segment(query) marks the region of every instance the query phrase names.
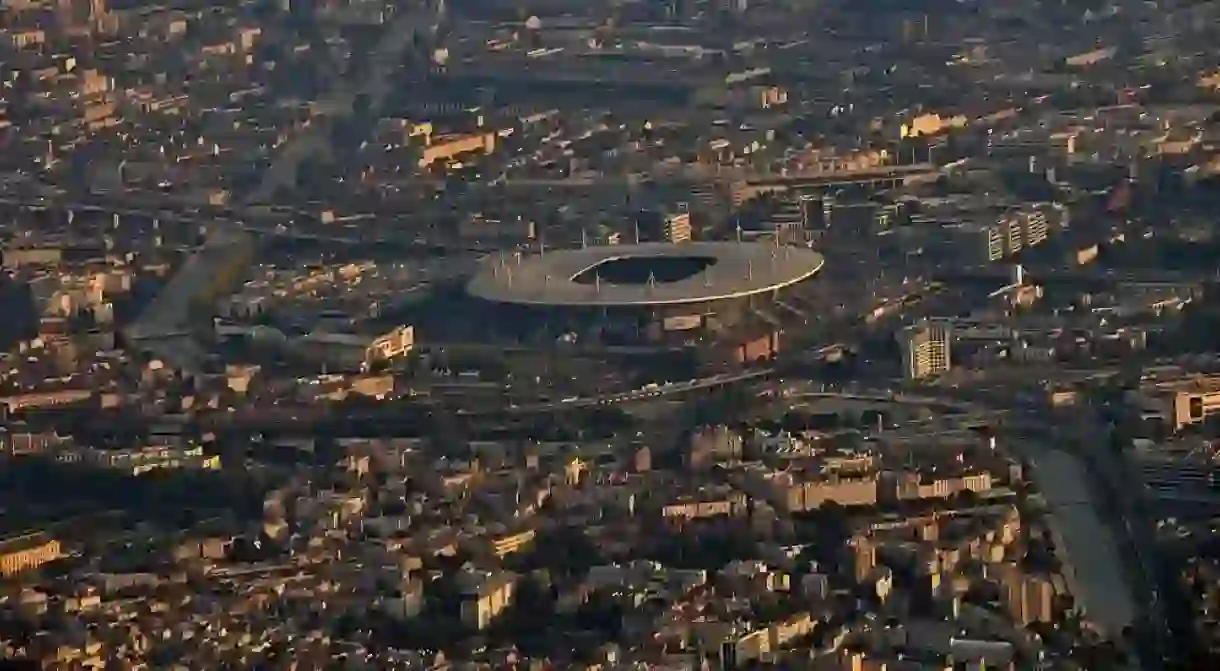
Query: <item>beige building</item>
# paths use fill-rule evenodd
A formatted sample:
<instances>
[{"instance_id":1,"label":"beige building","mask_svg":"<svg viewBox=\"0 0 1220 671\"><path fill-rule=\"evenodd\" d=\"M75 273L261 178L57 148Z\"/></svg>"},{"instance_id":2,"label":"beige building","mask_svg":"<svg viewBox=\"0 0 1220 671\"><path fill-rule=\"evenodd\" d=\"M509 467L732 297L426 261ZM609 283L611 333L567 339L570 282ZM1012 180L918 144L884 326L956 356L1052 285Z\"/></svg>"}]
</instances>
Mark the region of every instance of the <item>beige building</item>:
<instances>
[{"instance_id":1,"label":"beige building","mask_svg":"<svg viewBox=\"0 0 1220 671\"><path fill-rule=\"evenodd\" d=\"M34 392L0 397L0 406L6 406L8 411L16 411L61 406L87 402L93 400L96 394L93 390L76 389L48 392Z\"/></svg>"},{"instance_id":2,"label":"beige building","mask_svg":"<svg viewBox=\"0 0 1220 671\"><path fill-rule=\"evenodd\" d=\"M968 118L961 114L956 115L942 116L936 113L920 114L913 118L907 123L901 125L899 133L901 138L928 136L955 129L963 128L969 124Z\"/></svg>"},{"instance_id":3,"label":"beige building","mask_svg":"<svg viewBox=\"0 0 1220 671\"><path fill-rule=\"evenodd\" d=\"M1220 410L1220 387L1213 387L1214 381L1209 381L1208 386L1191 389L1183 389L1173 392L1172 400L1174 428L1177 430L1189 425L1200 423Z\"/></svg>"},{"instance_id":4,"label":"beige building","mask_svg":"<svg viewBox=\"0 0 1220 671\"><path fill-rule=\"evenodd\" d=\"M0 541L0 578L9 578L31 568L35 568L59 558L61 554L60 542L40 533L33 533Z\"/></svg>"},{"instance_id":5,"label":"beige building","mask_svg":"<svg viewBox=\"0 0 1220 671\"><path fill-rule=\"evenodd\" d=\"M498 558L502 558L526 548L533 543L536 537L536 531L533 529L526 529L519 532L506 534L495 537L491 540L492 550Z\"/></svg>"},{"instance_id":6,"label":"beige building","mask_svg":"<svg viewBox=\"0 0 1220 671\"><path fill-rule=\"evenodd\" d=\"M899 343L902 348L902 361L904 377L909 380L915 380L948 372L951 367L950 347L951 333L949 324L926 322L926 321L904 328L898 335Z\"/></svg>"},{"instance_id":7,"label":"beige building","mask_svg":"<svg viewBox=\"0 0 1220 671\"><path fill-rule=\"evenodd\" d=\"M918 473L902 473L895 484L895 492L898 500L912 500L942 498L947 498L964 491L981 493L990 491L993 486L991 474L983 470L983 472L963 474L950 477L936 477L926 478Z\"/></svg>"},{"instance_id":8,"label":"beige building","mask_svg":"<svg viewBox=\"0 0 1220 671\"><path fill-rule=\"evenodd\" d=\"M430 143L423 148L418 167L425 168L439 161L447 161L466 154L490 154L495 151L497 134L493 132L486 132L466 135L442 136L428 136Z\"/></svg>"},{"instance_id":9,"label":"beige building","mask_svg":"<svg viewBox=\"0 0 1220 671\"><path fill-rule=\"evenodd\" d=\"M811 633L817 621L807 612L801 612L770 626L746 631L732 629L728 631L719 647L719 654L723 668L741 668L755 661L775 661L779 652L791 644L794 640Z\"/></svg>"},{"instance_id":10,"label":"beige building","mask_svg":"<svg viewBox=\"0 0 1220 671\"><path fill-rule=\"evenodd\" d=\"M689 242L692 238L692 231L691 216L689 212L683 212L666 215L664 222L664 235L667 242L676 243Z\"/></svg>"},{"instance_id":11,"label":"beige building","mask_svg":"<svg viewBox=\"0 0 1220 671\"><path fill-rule=\"evenodd\" d=\"M1220 411L1220 376L1199 376L1162 383L1141 390L1132 394L1132 401L1142 406L1146 414L1158 414L1176 431L1188 426L1204 422L1208 418Z\"/></svg>"},{"instance_id":12,"label":"beige building","mask_svg":"<svg viewBox=\"0 0 1220 671\"><path fill-rule=\"evenodd\" d=\"M779 510L789 513L813 510L827 503L834 503L844 506L861 506L874 505L878 502L879 482L875 475L849 478L832 475L828 478L818 475L806 480L787 471L770 475L766 479L766 499Z\"/></svg>"},{"instance_id":13,"label":"beige building","mask_svg":"<svg viewBox=\"0 0 1220 671\"><path fill-rule=\"evenodd\" d=\"M366 350L365 355L365 360L391 360L403 357L413 349L415 340L413 326L399 326L373 340Z\"/></svg>"},{"instance_id":14,"label":"beige building","mask_svg":"<svg viewBox=\"0 0 1220 671\"><path fill-rule=\"evenodd\" d=\"M1003 567L1001 573L1001 585L1005 606L1014 621L1023 626L1036 622L1054 622L1054 588L1051 581L1041 576L1024 574L1017 566L1009 564Z\"/></svg>"},{"instance_id":15,"label":"beige building","mask_svg":"<svg viewBox=\"0 0 1220 671\"><path fill-rule=\"evenodd\" d=\"M322 364L336 370L354 371L368 368L372 362L392 360L404 356L414 348L414 332L411 326L400 326L387 333L375 337L359 334L316 331L293 341L292 348L297 354L313 362Z\"/></svg>"},{"instance_id":16,"label":"beige building","mask_svg":"<svg viewBox=\"0 0 1220 671\"><path fill-rule=\"evenodd\" d=\"M463 623L470 628L481 631L487 629L495 619L511 606L514 600L517 581L517 575L507 572L496 573L471 571L459 577L462 584L462 594L461 615Z\"/></svg>"},{"instance_id":17,"label":"beige building","mask_svg":"<svg viewBox=\"0 0 1220 671\"><path fill-rule=\"evenodd\" d=\"M0 254L3 258L4 268L20 268L26 266L54 266L60 263L63 257L63 249L56 247L16 247L3 250Z\"/></svg>"},{"instance_id":18,"label":"beige building","mask_svg":"<svg viewBox=\"0 0 1220 671\"><path fill-rule=\"evenodd\" d=\"M744 513L746 506L746 497L739 492L734 492L724 497L694 500L679 500L663 506L661 514L664 519L677 521L708 518L724 516L735 516Z\"/></svg>"},{"instance_id":19,"label":"beige building","mask_svg":"<svg viewBox=\"0 0 1220 671\"><path fill-rule=\"evenodd\" d=\"M855 535L847 544L852 557L852 572L854 579L857 583L864 583L869 577L877 566L877 548L871 537L867 535Z\"/></svg>"}]
</instances>

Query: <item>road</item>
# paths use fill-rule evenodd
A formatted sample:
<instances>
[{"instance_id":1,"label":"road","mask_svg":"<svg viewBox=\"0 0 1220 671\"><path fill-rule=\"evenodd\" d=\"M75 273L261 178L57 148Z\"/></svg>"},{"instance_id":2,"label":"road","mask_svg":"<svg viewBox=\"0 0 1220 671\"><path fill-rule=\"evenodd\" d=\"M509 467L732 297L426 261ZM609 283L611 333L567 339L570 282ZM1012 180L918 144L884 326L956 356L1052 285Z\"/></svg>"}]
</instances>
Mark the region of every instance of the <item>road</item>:
<instances>
[{"instance_id":1,"label":"road","mask_svg":"<svg viewBox=\"0 0 1220 671\"><path fill-rule=\"evenodd\" d=\"M374 49L368 73L364 81L356 86L344 86L342 81L321 104L332 120L350 118L354 113L358 95L366 95L373 116L379 115L392 88L392 75L400 66L413 37L419 29L433 20L431 15L421 12L407 11L396 16L386 28L380 41ZM290 186L295 182L299 167L304 161L332 154L330 124L321 123L312 125L301 134L290 140L265 173L261 182L246 200L250 203L268 202L273 196L278 188Z\"/></svg>"},{"instance_id":2,"label":"road","mask_svg":"<svg viewBox=\"0 0 1220 671\"><path fill-rule=\"evenodd\" d=\"M993 411L974 401L968 401L948 396L931 396L891 391L886 389L856 388L828 390L822 385L815 385L807 383L794 382L783 385L784 397L788 399L837 399L877 404L934 406L951 409L960 412L978 412L987 413Z\"/></svg>"},{"instance_id":3,"label":"road","mask_svg":"<svg viewBox=\"0 0 1220 671\"><path fill-rule=\"evenodd\" d=\"M1009 443L1031 465L1033 478L1046 499L1059 526L1052 526L1075 572L1075 584L1069 586L1079 597L1089 618L1099 622L1107 635L1118 641L1124 627L1131 626L1136 638L1128 642L1141 670L1152 671L1162 669L1173 648L1167 644L1165 617L1157 586L1150 524L1136 513L1139 484L1126 476L1120 461L1108 449L1104 427L1087 424L1080 456L1053 447L1059 438L1048 426L1042 412L1027 407L1024 412L1031 424L1019 429L1020 435ZM1010 422L1007 428L1017 428L1018 423Z\"/></svg>"},{"instance_id":4,"label":"road","mask_svg":"<svg viewBox=\"0 0 1220 671\"><path fill-rule=\"evenodd\" d=\"M645 387L628 391L588 397L573 397L559 401L529 404L493 411L514 414L541 413L601 406L607 406L672 396L764 378L774 374L776 369L768 367L736 373L723 374ZM912 405L948 407L964 411L978 409L973 405L953 399L872 391L852 392L821 391L800 393L801 398L831 399L900 405ZM480 411L463 410L459 414L485 414Z\"/></svg>"},{"instance_id":5,"label":"road","mask_svg":"<svg viewBox=\"0 0 1220 671\"><path fill-rule=\"evenodd\" d=\"M682 394L704 389L730 385L771 375L774 371L771 367L732 374L724 374L641 388L628 391L590 397L573 397L556 402L547 402L516 406L490 412L505 412L513 414L541 413L620 404ZM464 409L458 412L463 415L487 414L481 411L472 412Z\"/></svg>"},{"instance_id":6,"label":"road","mask_svg":"<svg viewBox=\"0 0 1220 671\"><path fill-rule=\"evenodd\" d=\"M1146 660L1167 660L1172 653L1185 653L1191 643L1189 634L1182 631L1189 628L1189 623L1171 623L1163 595L1170 596L1178 589L1161 569L1158 557L1156 519L1145 504L1146 491L1136 470L1109 448L1108 441L1103 441L1085 453L1098 489L1107 499L1112 518L1111 526L1120 544L1119 553L1124 562L1128 582L1134 593L1140 616L1137 645L1146 652L1140 658ZM1143 668L1163 668L1164 664L1154 664L1150 661Z\"/></svg>"},{"instance_id":7,"label":"road","mask_svg":"<svg viewBox=\"0 0 1220 671\"><path fill-rule=\"evenodd\" d=\"M1071 585L1088 618L1096 623L1110 637L1118 636L1124 628L1133 624L1136 613L1131 593L1124 581L1117 543L1098 512L1097 502L1093 500L1088 482L1090 476L1077 458L1063 451L1034 448L1028 451L1038 453L1030 458L1033 479L1048 505L1056 543L1064 543L1063 549L1072 565L1075 585Z\"/></svg>"}]
</instances>

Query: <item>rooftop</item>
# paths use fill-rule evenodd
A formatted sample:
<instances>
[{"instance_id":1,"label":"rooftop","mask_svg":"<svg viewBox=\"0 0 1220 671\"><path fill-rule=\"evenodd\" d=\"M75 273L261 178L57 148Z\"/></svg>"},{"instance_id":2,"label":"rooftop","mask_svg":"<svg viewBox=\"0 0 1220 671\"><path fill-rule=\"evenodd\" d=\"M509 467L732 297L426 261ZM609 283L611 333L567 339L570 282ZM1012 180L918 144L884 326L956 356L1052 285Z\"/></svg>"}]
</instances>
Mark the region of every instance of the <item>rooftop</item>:
<instances>
[{"instance_id":1,"label":"rooftop","mask_svg":"<svg viewBox=\"0 0 1220 671\"><path fill-rule=\"evenodd\" d=\"M470 295L488 301L540 306L638 306L687 304L739 298L783 288L814 276L826 262L822 255L809 249L763 243L697 242L684 244L652 243L592 247L558 251L516 260L495 257L488 260L467 287Z\"/></svg>"}]
</instances>

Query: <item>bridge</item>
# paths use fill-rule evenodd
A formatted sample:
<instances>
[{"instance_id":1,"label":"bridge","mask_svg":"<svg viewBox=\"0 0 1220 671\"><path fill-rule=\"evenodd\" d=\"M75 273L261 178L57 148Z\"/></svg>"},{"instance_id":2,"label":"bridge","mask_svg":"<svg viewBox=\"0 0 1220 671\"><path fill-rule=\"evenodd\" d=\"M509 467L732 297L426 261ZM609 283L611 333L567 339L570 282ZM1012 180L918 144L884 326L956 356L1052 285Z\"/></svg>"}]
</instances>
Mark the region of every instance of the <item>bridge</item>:
<instances>
[{"instance_id":1,"label":"bridge","mask_svg":"<svg viewBox=\"0 0 1220 671\"><path fill-rule=\"evenodd\" d=\"M928 162L908 165L892 165L867 168L790 174L746 176L745 180L748 187L812 188L854 185L895 187L913 183L933 181L941 175L941 170L935 165Z\"/></svg>"},{"instance_id":2,"label":"bridge","mask_svg":"<svg viewBox=\"0 0 1220 671\"><path fill-rule=\"evenodd\" d=\"M514 177L506 176L494 182L496 187L528 189L575 189L605 187L632 187L654 183L659 184L688 181L731 180L744 182L748 187L790 187L794 188L859 184L891 183L897 185L925 180L933 180L941 174L940 168L930 162L907 165L895 165L788 173L756 172L734 169L720 169L688 165L665 171L643 174L618 174L565 177L527 176ZM443 180L418 180L422 184L443 185Z\"/></svg>"},{"instance_id":3,"label":"bridge","mask_svg":"<svg viewBox=\"0 0 1220 671\"><path fill-rule=\"evenodd\" d=\"M1142 285L1148 287L1171 286L1186 283L1195 283L1211 281L1214 277L1199 273L1161 269L1146 271L1121 271L1098 267L1079 267L1077 268L1056 268L1028 271L1027 275L1036 282L1123 284L1137 286ZM1009 269L1003 266L979 266L938 274L938 278L947 281L973 280L992 281L1006 284L1010 279Z\"/></svg>"},{"instance_id":4,"label":"bridge","mask_svg":"<svg viewBox=\"0 0 1220 671\"><path fill-rule=\"evenodd\" d=\"M789 400L809 400L814 401L831 400L857 402L876 406L893 405L912 406L933 406L947 408L962 412L973 412L979 408L974 404L949 398L935 397L898 393L872 392L857 393L853 392L828 392L801 392L784 396Z\"/></svg>"},{"instance_id":5,"label":"bridge","mask_svg":"<svg viewBox=\"0 0 1220 671\"><path fill-rule=\"evenodd\" d=\"M495 413L523 414L542 413L602 406L609 406L689 393L695 391L731 385L751 380L764 378L775 373L771 367L732 374L724 374L659 385L648 385L638 389L590 397L572 397L556 402L546 402L510 407L504 410L488 411L476 411L460 410L458 415L473 415Z\"/></svg>"},{"instance_id":6,"label":"bridge","mask_svg":"<svg viewBox=\"0 0 1220 671\"><path fill-rule=\"evenodd\" d=\"M627 404L679 397L686 394L757 380L763 380L775 374L775 368L766 367L752 370L647 386L636 389L594 396L571 397L567 399L484 409L458 409L455 415L469 419L504 417L521 417L569 411L609 408ZM378 407L338 416L319 406L261 408L253 413L211 413L197 419L208 429L238 428L248 430L314 431L319 424L346 422L356 425L375 425L400 422L414 410L417 418L431 414L426 406L416 405L407 407L391 402ZM951 399L905 394L892 394L881 392L812 392L805 397L811 398L897 405L918 405L946 407L977 413L979 409L971 404Z\"/></svg>"},{"instance_id":7,"label":"bridge","mask_svg":"<svg viewBox=\"0 0 1220 671\"><path fill-rule=\"evenodd\" d=\"M732 385L750 381L766 379L777 372L773 366L734 373L727 373L658 385L654 384L631 390L587 397L572 397L558 401L548 401L485 411L459 410L458 414L466 416L507 413L514 414L544 413L594 407L602 407L682 395L696 391ZM979 410L976 404L951 398L879 391L854 392L850 391L809 391L786 397L793 398L839 400L874 404L935 406L963 412L973 412Z\"/></svg>"}]
</instances>

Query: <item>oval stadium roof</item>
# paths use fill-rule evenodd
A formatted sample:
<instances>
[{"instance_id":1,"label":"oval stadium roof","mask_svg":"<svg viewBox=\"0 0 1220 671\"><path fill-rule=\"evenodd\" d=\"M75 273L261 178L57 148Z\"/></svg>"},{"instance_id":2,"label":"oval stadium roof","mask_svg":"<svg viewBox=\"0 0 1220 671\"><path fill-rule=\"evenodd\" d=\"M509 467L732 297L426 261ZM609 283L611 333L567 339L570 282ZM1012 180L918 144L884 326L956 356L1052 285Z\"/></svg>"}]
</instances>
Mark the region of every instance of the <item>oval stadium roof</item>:
<instances>
[{"instance_id":1,"label":"oval stadium roof","mask_svg":"<svg viewBox=\"0 0 1220 671\"><path fill-rule=\"evenodd\" d=\"M805 248L756 242L694 242L680 244L660 243L602 246L568 250L549 251L542 255L522 258L495 256L489 257L467 286L469 295L488 301L522 305L567 307L642 307L697 303L740 298L783 288L812 277L826 262L821 254ZM599 267L610 270L610 264L630 259L636 266L646 268L648 259L658 259L657 271L644 281L609 280L620 273L600 274ZM663 267L669 259L678 262L688 259L693 272L668 282L660 279L665 273Z\"/></svg>"}]
</instances>

